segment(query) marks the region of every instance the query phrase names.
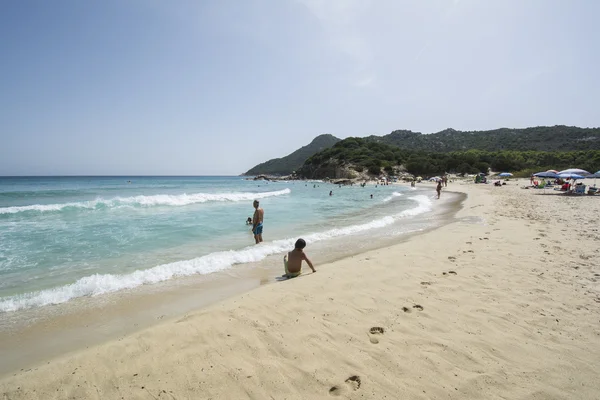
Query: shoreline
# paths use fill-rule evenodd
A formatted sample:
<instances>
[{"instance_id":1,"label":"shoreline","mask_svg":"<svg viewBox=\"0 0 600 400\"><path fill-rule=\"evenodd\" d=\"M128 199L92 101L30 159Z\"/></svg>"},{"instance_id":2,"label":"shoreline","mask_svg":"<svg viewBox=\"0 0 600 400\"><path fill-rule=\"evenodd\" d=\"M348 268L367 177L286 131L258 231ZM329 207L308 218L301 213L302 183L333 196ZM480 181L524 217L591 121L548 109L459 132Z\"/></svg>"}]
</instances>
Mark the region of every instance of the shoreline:
<instances>
[{"instance_id":1,"label":"shoreline","mask_svg":"<svg viewBox=\"0 0 600 400\"><path fill-rule=\"evenodd\" d=\"M597 243L599 229L571 210L579 206L594 215L600 210L600 203L590 198L569 198L539 195L514 186L498 187L454 183L447 191L457 190L469 194L453 222L389 247L373 250L316 268L318 272L274 285L266 285L119 339L78 351L0 379L0 392L10 399L93 398L329 398L333 395L357 398L516 398L595 399L600 388L596 378L600 372L600 336L598 328L600 293Z\"/></svg>"},{"instance_id":2,"label":"shoreline","mask_svg":"<svg viewBox=\"0 0 600 400\"><path fill-rule=\"evenodd\" d=\"M26 369L37 363L127 336L169 320L242 294L262 286L277 283L274 277L280 276L279 255L274 255L277 261L267 260L257 263L248 263L248 267L234 268L207 275L181 277L152 285L91 297L76 298L65 303L18 311L14 314L4 314L6 324L15 321L11 330L0 330L0 351L3 355L0 365L0 378L21 369ZM373 250L388 247L392 243L404 242L413 236L422 234L451 222L464 200L463 195L453 193L443 204L436 206L427 218L440 218L437 223L423 230L405 233L388 240L377 239L365 248L360 247L336 253L331 246L345 238L332 239L325 252L316 254L319 265L325 265ZM425 192L420 190L413 193L417 195Z\"/></svg>"}]
</instances>

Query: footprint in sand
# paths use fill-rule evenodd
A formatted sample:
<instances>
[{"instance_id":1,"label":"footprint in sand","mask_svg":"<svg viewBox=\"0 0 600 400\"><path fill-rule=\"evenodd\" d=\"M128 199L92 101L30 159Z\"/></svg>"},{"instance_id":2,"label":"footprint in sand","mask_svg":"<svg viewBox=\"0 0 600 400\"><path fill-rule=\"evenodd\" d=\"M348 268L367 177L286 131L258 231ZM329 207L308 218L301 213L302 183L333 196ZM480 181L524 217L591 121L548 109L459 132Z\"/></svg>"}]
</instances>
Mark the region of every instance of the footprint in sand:
<instances>
[{"instance_id":1,"label":"footprint in sand","mask_svg":"<svg viewBox=\"0 0 600 400\"><path fill-rule=\"evenodd\" d=\"M414 307L412 308L414 308L420 311L423 311L424 309L421 305L417 304L412 306Z\"/></svg>"},{"instance_id":2,"label":"footprint in sand","mask_svg":"<svg viewBox=\"0 0 600 400\"><path fill-rule=\"evenodd\" d=\"M432 284L433 283L428 281L424 281L419 283L424 286L428 286Z\"/></svg>"},{"instance_id":3,"label":"footprint in sand","mask_svg":"<svg viewBox=\"0 0 600 400\"><path fill-rule=\"evenodd\" d=\"M410 308L406 307L402 307L403 312L408 313L412 312L411 311Z\"/></svg>"},{"instance_id":4,"label":"footprint in sand","mask_svg":"<svg viewBox=\"0 0 600 400\"><path fill-rule=\"evenodd\" d=\"M379 339L375 337L375 336L384 334L385 330L383 327L371 327L369 331L370 335L369 338L371 343L376 344L380 343L379 342Z\"/></svg>"},{"instance_id":5,"label":"footprint in sand","mask_svg":"<svg viewBox=\"0 0 600 400\"><path fill-rule=\"evenodd\" d=\"M448 260L452 261L456 261L456 257L450 256L449 255Z\"/></svg>"},{"instance_id":6,"label":"footprint in sand","mask_svg":"<svg viewBox=\"0 0 600 400\"><path fill-rule=\"evenodd\" d=\"M458 274L454 271L450 271L446 272L443 272L443 275L456 275Z\"/></svg>"},{"instance_id":7,"label":"footprint in sand","mask_svg":"<svg viewBox=\"0 0 600 400\"><path fill-rule=\"evenodd\" d=\"M351 376L345 380L344 385L338 385L334 386L329 389L329 394L333 396L341 396L350 392L358 390L361 386L361 378L356 375Z\"/></svg>"}]
</instances>

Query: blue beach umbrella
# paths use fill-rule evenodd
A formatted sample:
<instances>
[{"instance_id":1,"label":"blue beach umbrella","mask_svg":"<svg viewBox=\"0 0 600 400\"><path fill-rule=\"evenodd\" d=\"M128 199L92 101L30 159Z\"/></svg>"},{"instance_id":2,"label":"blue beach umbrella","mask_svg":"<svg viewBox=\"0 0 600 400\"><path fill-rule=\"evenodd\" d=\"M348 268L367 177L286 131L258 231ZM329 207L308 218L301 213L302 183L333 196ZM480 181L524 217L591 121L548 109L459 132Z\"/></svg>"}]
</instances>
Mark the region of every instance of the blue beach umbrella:
<instances>
[{"instance_id":1,"label":"blue beach umbrella","mask_svg":"<svg viewBox=\"0 0 600 400\"><path fill-rule=\"evenodd\" d=\"M514 175L511 173L505 172L498 175L500 177L510 177Z\"/></svg>"},{"instance_id":2,"label":"blue beach umbrella","mask_svg":"<svg viewBox=\"0 0 600 400\"><path fill-rule=\"evenodd\" d=\"M556 173L548 171L543 171L545 172L539 172L535 174L532 174L536 177L547 178L557 178L558 176Z\"/></svg>"},{"instance_id":3,"label":"blue beach umbrella","mask_svg":"<svg viewBox=\"0 0 600 400\"><path fill-rule=\"evenodd\" d=\"M585 176L574 173L562 173L558 175L561 178L565 179L569 178L574 180L583 179L585 178Z\"/></svg>"}]
</instances>

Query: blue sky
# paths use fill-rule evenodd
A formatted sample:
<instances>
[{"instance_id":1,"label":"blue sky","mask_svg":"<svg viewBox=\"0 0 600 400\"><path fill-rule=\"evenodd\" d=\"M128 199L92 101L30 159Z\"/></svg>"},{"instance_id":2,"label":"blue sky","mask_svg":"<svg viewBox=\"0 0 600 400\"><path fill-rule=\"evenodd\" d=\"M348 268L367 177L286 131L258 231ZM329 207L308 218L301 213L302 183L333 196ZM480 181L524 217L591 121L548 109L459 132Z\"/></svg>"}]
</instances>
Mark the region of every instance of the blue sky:
<instances>
[{"instance_id":1,"label":"blue sky","mask_svg":"<svg viewBox=\"0 0 600 400\"><path fill-rule=\"evenodd\" d=\"M596 27L600 0L261 0L161 1L157 0L47 1L0 1L0 175L107 174L238 174L267 159L288 154L324 132L340 137L385 134L398 128L430 133L447 128L470 130L564 124L588 127L599 126L598 97L600 90L600 30Z\"/></svg>"}]
</instances>

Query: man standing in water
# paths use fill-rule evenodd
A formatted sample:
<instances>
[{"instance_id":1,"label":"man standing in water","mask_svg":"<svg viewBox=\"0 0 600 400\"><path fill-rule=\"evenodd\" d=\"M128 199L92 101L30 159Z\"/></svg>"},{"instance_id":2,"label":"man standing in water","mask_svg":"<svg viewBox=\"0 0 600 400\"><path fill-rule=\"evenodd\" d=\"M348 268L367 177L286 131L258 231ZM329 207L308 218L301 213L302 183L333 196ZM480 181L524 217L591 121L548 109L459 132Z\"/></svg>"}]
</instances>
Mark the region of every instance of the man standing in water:
<instances>
[{"instance_id":1,"label":"man standing in water","mask_svg":"<svg viewBox=\"0 0 600 400\"><path fill-rule=\"evenodd\" d=\"M253 224L252 232L253 232L256 244L258 244L263 241L262 236L263 226L264 210L259 207L259 201L254 199L253 205L255 209L252 222Z\"/></svg>"},{"instance_id":2,"label":"man standing in water","mask_svg":"<svg viewBox=\"0 0 600 400\"><path fill-rule=\"evenodd\" d=\"M439 179L437 185L436 189L437 193L437 197L439 200L440 196L442 189L442 181L440 180Z\"/></svg>"}]
</instances>

